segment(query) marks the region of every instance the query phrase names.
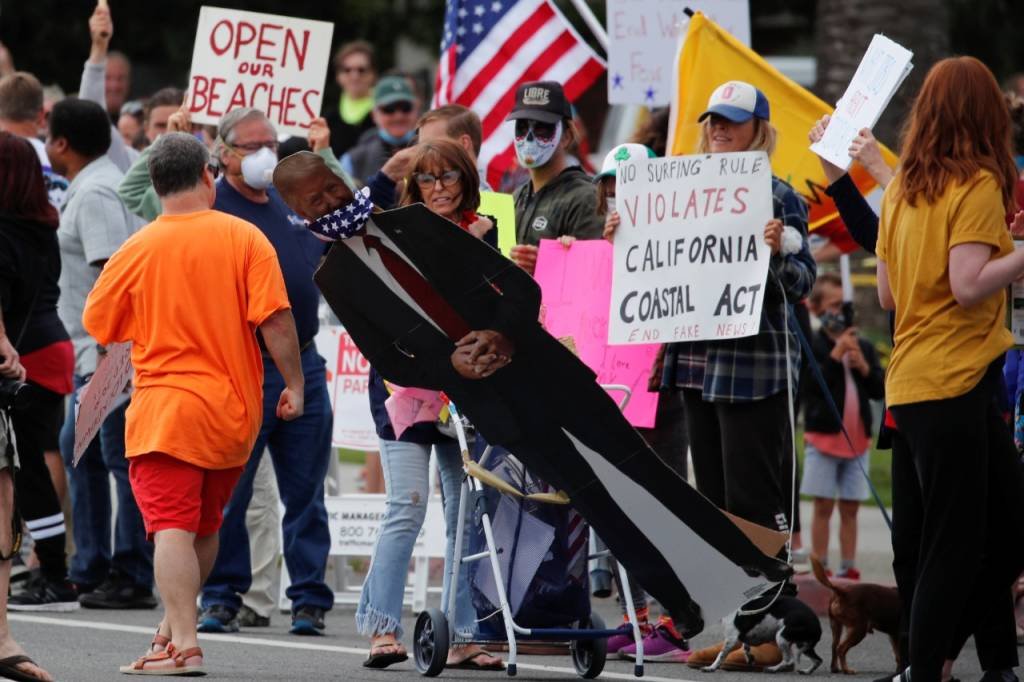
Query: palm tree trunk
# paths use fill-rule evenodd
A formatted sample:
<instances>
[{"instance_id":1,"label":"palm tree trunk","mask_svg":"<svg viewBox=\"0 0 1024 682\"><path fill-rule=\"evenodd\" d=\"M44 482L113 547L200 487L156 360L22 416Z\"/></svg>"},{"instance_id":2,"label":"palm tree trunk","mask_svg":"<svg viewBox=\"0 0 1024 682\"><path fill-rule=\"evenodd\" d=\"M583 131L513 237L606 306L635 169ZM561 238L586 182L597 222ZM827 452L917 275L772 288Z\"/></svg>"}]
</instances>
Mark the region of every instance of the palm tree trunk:
<instances>
[{"instance_id":1,"label":"palm tree trunk","mask_svg":"<svg viewBox=\"0 0 1024 682\"><path fill-rule=\"evenodd\" d=\"M949 55L950 38L949 15L945 0L818 0L816 42L817 64L817 94L833 105L844 92L874 34L882 33L914 53L914 69L890 103L875 129L875 136L895 150L900 130L916 94L927 72L936 61Z\"/></svg>"}]
</instances>

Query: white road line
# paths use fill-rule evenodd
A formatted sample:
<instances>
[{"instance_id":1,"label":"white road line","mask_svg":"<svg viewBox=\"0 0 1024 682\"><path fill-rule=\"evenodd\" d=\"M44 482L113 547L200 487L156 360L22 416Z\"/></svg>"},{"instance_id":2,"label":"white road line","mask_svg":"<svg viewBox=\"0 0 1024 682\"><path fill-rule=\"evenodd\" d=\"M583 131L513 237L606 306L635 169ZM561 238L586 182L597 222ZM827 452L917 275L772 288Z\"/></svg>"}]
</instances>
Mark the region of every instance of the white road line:
<instances>
[{"instance_id":1,"label":"white road line","mask_svg":"<svg viewBox=\"0 0 1024 682\"><path fill-rule=\"evenodd\" d=\"M325 651L362 657L366 656L366 649L362 648L278 640L227 634L213 634L199 633L199 639L207 641L313 651ZM67 627L151 635L153 628L104 622L72 619L64 619L8 612L8 621ZM518 669L560 673L576 677L575 669L553 666L523 663L518 663ZM639 680L631 674L606 671L601 674L601 678L623 680ZM670 678L646 675L640 680L652 682L690 682L682 678Z\"/></svg>"}]
</instances>

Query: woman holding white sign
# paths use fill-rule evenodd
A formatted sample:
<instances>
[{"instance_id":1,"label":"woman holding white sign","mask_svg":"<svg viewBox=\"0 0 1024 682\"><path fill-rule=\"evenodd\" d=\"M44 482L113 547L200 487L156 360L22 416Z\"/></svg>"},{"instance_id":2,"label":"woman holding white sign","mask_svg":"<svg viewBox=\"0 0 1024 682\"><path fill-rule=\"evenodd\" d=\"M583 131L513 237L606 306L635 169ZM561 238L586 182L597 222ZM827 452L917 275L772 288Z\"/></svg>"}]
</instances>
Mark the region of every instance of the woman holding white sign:
<instances>
[{"instance_id":1,"label":"woman holding white sign","mask_svg":"<svg viewBox=\"0 0 1024 682\"><path fill-rule=\"evenodd\" d=\"M785 181L772 176L773 218L764 226L764 239L772 251L758 334L742 338L670 344L670 352L677 359L665 368L665 380L682 390L697 489L719 507L735 515L774 530L788 531L793 507L791 405L798 382L800 355L798 340L790 329L791 305L808 296L813 286L817 270L807 242L807 206ZM770 122L769 102L763 93L748 82L732 81L720 85L711 95L707 109L699 118L703 130L696 153L763 151L771 156L776 144L776 131ZM781 661L781 656L774 644L755 648L756 665ZM710 664L720 646L713 653L705 650L692 652L687 664L695 666ZM795 587L788 585L786 590L795 594Z\"/></svg>"}]
</instances>

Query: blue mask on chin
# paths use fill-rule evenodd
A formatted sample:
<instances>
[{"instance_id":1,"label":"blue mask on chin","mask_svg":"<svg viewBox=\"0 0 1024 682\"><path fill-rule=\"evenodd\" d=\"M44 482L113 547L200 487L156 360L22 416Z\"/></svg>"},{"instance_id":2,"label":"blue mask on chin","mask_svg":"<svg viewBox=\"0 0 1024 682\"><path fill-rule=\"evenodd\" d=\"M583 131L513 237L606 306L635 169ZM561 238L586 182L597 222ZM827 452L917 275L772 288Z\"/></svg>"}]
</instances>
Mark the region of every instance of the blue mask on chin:
<instances>
[{"instance_id":1,"label":"blue mask on chin","mask_svg":"<svg viewBox=\"0 0 1024 682\"><path fill-rule=\"evenodd\" d=\"M383 141L391 146L400 147L406 146L411 142L415 135L415 130L411 130L399 138L388 133L382 128L378 128L378 134Z\"/></svg>"}]
</instances>

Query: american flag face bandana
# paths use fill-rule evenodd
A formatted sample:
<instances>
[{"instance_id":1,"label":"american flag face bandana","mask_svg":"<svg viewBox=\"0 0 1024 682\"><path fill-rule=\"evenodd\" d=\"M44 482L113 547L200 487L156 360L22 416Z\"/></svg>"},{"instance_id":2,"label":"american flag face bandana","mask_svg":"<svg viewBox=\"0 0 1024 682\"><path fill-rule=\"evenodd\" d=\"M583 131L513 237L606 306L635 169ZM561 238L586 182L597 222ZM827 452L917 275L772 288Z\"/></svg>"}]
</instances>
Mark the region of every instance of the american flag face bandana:
<instances>
[{"instance_id":1,"label":"american flag face bandana","mask_svg":"<svg viewBox=\"0 0 1024 682\"><path fill-rule=\"evenodd\" d=\"M372 213L373 204L369 197L369 188L365 187L356 192L353 201L311 222L307 221L307 227L317 237L325 241L335 241L351 237L361 231Z\"/></svg>"}]
</instances>

